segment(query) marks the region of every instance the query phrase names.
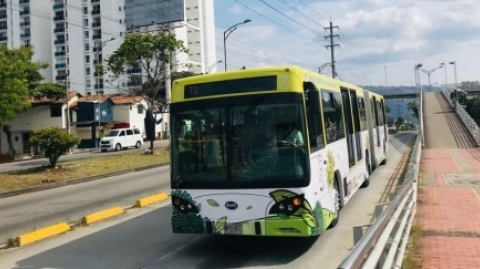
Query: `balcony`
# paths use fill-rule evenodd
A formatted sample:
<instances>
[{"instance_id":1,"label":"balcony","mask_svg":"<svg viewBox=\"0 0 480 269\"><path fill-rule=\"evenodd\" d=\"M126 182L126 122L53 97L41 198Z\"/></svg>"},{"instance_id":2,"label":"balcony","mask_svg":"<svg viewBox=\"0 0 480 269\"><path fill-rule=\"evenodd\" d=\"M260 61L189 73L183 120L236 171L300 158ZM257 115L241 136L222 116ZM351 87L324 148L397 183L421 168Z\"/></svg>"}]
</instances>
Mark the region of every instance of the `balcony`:
<instances>
[{"instance_id":1,"label":"balcony","mask_svg":"<svg viewBox=\"0 0 480 269\"><path fill-rule=\"evenodd\" d=\"M102 84L95 84L94 88L97 89L103 89L104 87L104 85Z\"/></svg>"},{"instance_id":2,"label":"balcony","mask_svg":"<svg viewBox=\"0 0 480 269\"><path fill-rule=\"evenodd\" d=\"M65 28L63 27L56 27L58 28L54 28L54 33L61 33L65 32Z\"/></svg>"},{"instance_id":3,"label":"balcony","mask_svg":"<svg viewBox=\"0 0 480 269\"><path fill-rule=\"evenodd\" d=\"M22 21L24 22L20 22L20 27L25 27L30 26L30 21Z\"/></svg>"},{"instance_id":4,"label":"balcony","mask_svg":"<svg viewBox=\"0 0 480 269\"><path fill-rule=\"evenodd\" d=\"M0 24L0 30L7 30L8 28L6 24L2 24L1 26Z\"/></svg>"},{"instance_id":5,"label":"balcony","mask_svg":"<svg viewBox=\"0 0 480 269\"><path fill-rule=\"evenodd\" d=\"M63 9L65 7L64 4L65 3L57 3L59 4L54 4L53 7L54 10Z\"/></svg>"},{"instance_id":6,"label":"balcony","mask_svg":"<svg viewBox=\"0 0 480 269\"><path fill-rule=\"evenodd\" d=\"M8 39L8 37L6 36L0 36L0 41L7 41Z\"/></svg>"},{"instance_id":7,"label":"balcony","mask_svg":"<svg viewBox=\"0 0 480 269\"><path fill-rule=\"evenodd\" d=\"M100 9L95 9L91 11L92 16L95 15L100 15L101 12Z\"/></svg>"},{"instance_id":8,"label":"balcony","mask_svg":"<svg viewBox=\"0 0 480 269\"><path fill-rule=\"evenodd\" d=\"M65 17L62 15L58 16L54 16L53 20L56 21L61 21L65 20Z\"/></svg>"},{"instance_id":9,"label":"balcony","mask_svg":"<svg viewBox=\"0 0 480 269\"><path fill-rule=\"evenodd\" d=\"M65 42L65 40L63 39L58 39L60 40L56 40L55 39L54 44L58 45L56 44L64 44Z\"/></svg>"},{"instance_id":10,"label":"balcony","mask_svg":"<svg viewBox=\"0 0 480 269\"><path fill-rule=\"evenodd\" d=\"M101 22L93 22L92 24L92 28L96 28L101 27Z\"/></svg>"},{"instance_id":11,"label":"balcony","mask_svg":"<svg viewBox=\"0 0 480 269\"><path fill-rule=\"evenodd\" d=\"M30 0L19 0L19 4L25 4L30 3Z\"/></svg>"},{"instance_id":12,"label":"balcony","mask_svg":"<svg viewBox=\"0 0 480 269\"><path fill-rule=\"evenodd\" d=\"M100 34L96 34L92 35L92 39L94 40L103 38L102 37L102 35Z\"/></svg>"},{"instance_id":13,"label":"balcony","mask_svg":"<svg viewBox=\"0 0 480 269\"><path fill-rule=\"evenodd\" d=\"M56 64L55 65L56 70L57 69L61 69L66 68L66 63L58 63Z\"/></svg>"},{"instance_id":14,"label":"balcony","mask_svg":"<svg viewBox=\"0 0 480 269\"><path fill-rule=\"evenodd\" d=\"M7 6L8 5L4 2L5 3L0 3L0 8L6 8Z\"/></svg>"},{"instance_id":15,"label":"balcony","mask_svg":"<svg viewBox=\"0 0 480 269\"><path fill-rule=\"evenodd\" d=\"M143 84L139 81L129 81L127 84L127 86L140 86Z\"/></svg>"},{"instance_id":16,"label":"balcony","mask_svg":"<svg viewBox=\"0 0 480 269\"><path fill-rule=\"evenodd\" d=\"M66 52L64 51L56 51L55 54L56 57L63 56L67 55L66 54Z\"/></svg>"},{"instance_id":17,"label":"balcony","mask_svg":"<svg viewBox=\"0 0 480 269\"><path fill-rule=\"evenodd\" d=\"M30 38L30 33L23 33L20 35L20 38L23 38L21 39L26 38Z\"/></svg>"},{"instance_id":18,"label":"balcony","mask_svg":"<svg viewBox=\"0 0 480 269\"><path fill-rule=\"evenodd\" d=\"M101 52L102 50L102 48L100 47L94 47L93 50L93 52Z\"/></svg>"},{"instance_id":19,"label":"balcony","mask_svg":"<svg viewBox=\"0 0 480 269\"><path fill-rule=\"evenodd\" d=\"M20 13L20 17L21 16L30 14L30 10L28 9L20 11L19 15Z\"/></svg>"},{"instance_id":20,"label":"balcony","mask_svg":"<svg viewBox=\"0 0 480 269\"><path fill-rule=\"evenodd\" d=\"M130 68L126 70L127 75L128 74L141 73L142 73L142 69L140 68Z\"/></svg>"},{"instance_id":21,"label":"balcony","mask_svg":"<svg viewBox=\"0 0 480 269\"><path fill-rule=\"evenodd\" d=\"M7 19L7 14L6 13L2 13L1 15L0 13L0 20L5 19Z\"/></svg>"},{"instance_id":22,"label":"balcony","mask_svg":"<svg viewBox=\"0 0 480 269\"><path fill-rule=\"evenodd\" d=\"M54 78L58 81L66 80L66 77L68 76L64 75L58 75Z\"/></svg>"},{"instance_id":23,"label":"balcony","mask_svg":"<svg viewBox=\"0 0 480 269\"><path fill-rule=\"evenodd\" d=\"M101 1L99 0L91 0L92 5L94 3L98 3Z\"/></svg>"}]
</instances>

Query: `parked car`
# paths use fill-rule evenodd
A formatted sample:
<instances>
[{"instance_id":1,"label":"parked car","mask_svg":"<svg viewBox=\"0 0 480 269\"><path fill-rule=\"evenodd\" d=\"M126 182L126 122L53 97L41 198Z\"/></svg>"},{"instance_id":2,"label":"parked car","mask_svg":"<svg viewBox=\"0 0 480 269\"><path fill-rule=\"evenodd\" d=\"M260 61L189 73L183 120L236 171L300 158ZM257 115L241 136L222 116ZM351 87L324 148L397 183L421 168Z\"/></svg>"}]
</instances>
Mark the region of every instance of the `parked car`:
<instances>
[{"instance_id":1,"label":"parked car","mask_svg":"<svg viewBox=\"0 0 480 269\"><path fill-rule=\"evenodd\" d=\"M141 148L143 141L142 135L139 129L135 128L122 128L116 129L111 130L108 134L103 137L100 142L100 147L102 152L106 152L108 150L114 150L118 151L122 149L125 149L129 147Z\"/></svg>"}]
</instances>

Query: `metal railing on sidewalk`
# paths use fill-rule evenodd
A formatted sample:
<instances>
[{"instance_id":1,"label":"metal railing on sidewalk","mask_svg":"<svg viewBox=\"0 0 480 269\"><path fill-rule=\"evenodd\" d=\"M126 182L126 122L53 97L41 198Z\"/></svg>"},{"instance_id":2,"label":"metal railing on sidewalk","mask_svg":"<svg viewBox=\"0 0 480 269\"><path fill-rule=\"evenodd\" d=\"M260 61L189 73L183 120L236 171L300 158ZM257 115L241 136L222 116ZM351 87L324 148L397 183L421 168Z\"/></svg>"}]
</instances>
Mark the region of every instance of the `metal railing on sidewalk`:
<instances>
[{"instance_id":1,"label":"metal railing on sidewalk","mask_svg":"<svg viewBox=\"0 0 480 269\"><path fill-rule=\"evenodd\" d=\"M479 128L475 121L474 120L466 111L463 107L464 106L460 105L453 100L452 101L451 95L455 88L451 88L443 87L442 92L445 97L456 113L458 115L477 144L477 145L480 144L480 135Z\"/></svg>"},{"instance_id":2,"label":"metal railing on sidewalk","mask_svg":"<svg viewBox=\"0 0 480 269\"><path fill-rule=\"evenodd\" d=\"M423 136L423 122L421 119L419 133L412 150L403 183L399 187L396 192L390 194L391 199L389 204L378 204L375 209L376 221L370 225L358 226L353 228L354 240L354 247L350 254L338 267L338 269L377 269L375 268L389 269L393 268L400 269L401 267L408 242L413 221L416 213L417 197L417 180L418 178ZM423 118L423 114L422 97L420 103L420 118Z\"/></svg>"}]
</instances>

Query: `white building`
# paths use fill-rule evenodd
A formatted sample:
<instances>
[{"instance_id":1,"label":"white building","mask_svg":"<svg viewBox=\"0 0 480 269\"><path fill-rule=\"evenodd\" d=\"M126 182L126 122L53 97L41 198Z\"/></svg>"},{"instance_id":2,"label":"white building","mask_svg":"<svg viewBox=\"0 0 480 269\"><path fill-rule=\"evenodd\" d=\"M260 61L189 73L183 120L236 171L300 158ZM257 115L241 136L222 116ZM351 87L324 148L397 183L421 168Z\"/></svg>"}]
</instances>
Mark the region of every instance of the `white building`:
<instances>
[{"instance_id":1,"label":"white building","mask_svg":"<svg viewBox=\"0 0 480 269\"><path fill-rule=\"evenodd\" d=\"M55 36L53 40L52 63L54 70L54 81L68 81L69 87L85 95L116 91L108 81L108 75L97 75L95 71L95 65L100 64L119 47L123 40L126 28L124 22L124 0L111 1L107 0L70 0L66 4L66 0L55 0L53 7L53 15L52 31Z\"/></svg>"},{"instance_id":2,"label":"white building","mask_svg":"<svg viewBox=\"0 0 480 269\"><path fill-rule=\"evenodd\" d=\"M32 60L37 61L50 62L51 48L52 32L44 30L50 28L52 9L51 4L45 1L25 0L0 0L0 45L6 45L10 48L19 47L23 45L33 46L35 53ZM42 70L41 73L48 81L52 78L52 67L50 64L49 68Z\"/></svg>"},{"instance_id":3,"label":"white building","mask_svg":"<svg viewBox=\"0 0 480 269\"><path fill-rule=\"evenodd\" d=\"M214 14L214 7L213 0L184 0L181 7L177 4L164 3L164 8L183 8L183 11L173 10L169 10L169 12L158 12L154 9L157 7L155 1L149 0L139 0L137 6L133 6L134 11L129 11L127 6L126 18L127 24L127 30L130 32L150 32L169 31L175 34L176 38L184 42L184 46L188 48L189 53L180 53L176 55L174 71L190 71L196 73L204 73L215 72L217 60L216 56ZM183 12L182 19L178 16Z\"/></svg>"}]
</instances>

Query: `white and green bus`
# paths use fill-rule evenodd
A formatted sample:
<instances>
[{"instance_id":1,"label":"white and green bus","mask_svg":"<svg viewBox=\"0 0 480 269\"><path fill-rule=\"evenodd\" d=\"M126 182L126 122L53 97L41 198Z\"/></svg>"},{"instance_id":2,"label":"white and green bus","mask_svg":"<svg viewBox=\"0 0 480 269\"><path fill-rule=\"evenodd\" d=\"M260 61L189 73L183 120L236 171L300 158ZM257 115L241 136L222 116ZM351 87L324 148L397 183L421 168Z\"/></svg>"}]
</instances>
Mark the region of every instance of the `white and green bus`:
<instances>
[{"instance_id":1,"label":"white and green bus","mask_svg":"<svg viewBox=\"0 0 480 269\"><path fill-rule=\"evenodd\" d=\"M181 79L174 81L170 108L171 128L171 196L173 209L172 226L174 233L304 237L320 235L325 229L335 226L339 220L341 208L346 205L359 188L368 186L371 172L379 165L385 163L388 149L388 140L384 100L382 96L365 90L357 86L340 81L294 66L280 66L231 71Z\"/></svg>"}]
</instances>

